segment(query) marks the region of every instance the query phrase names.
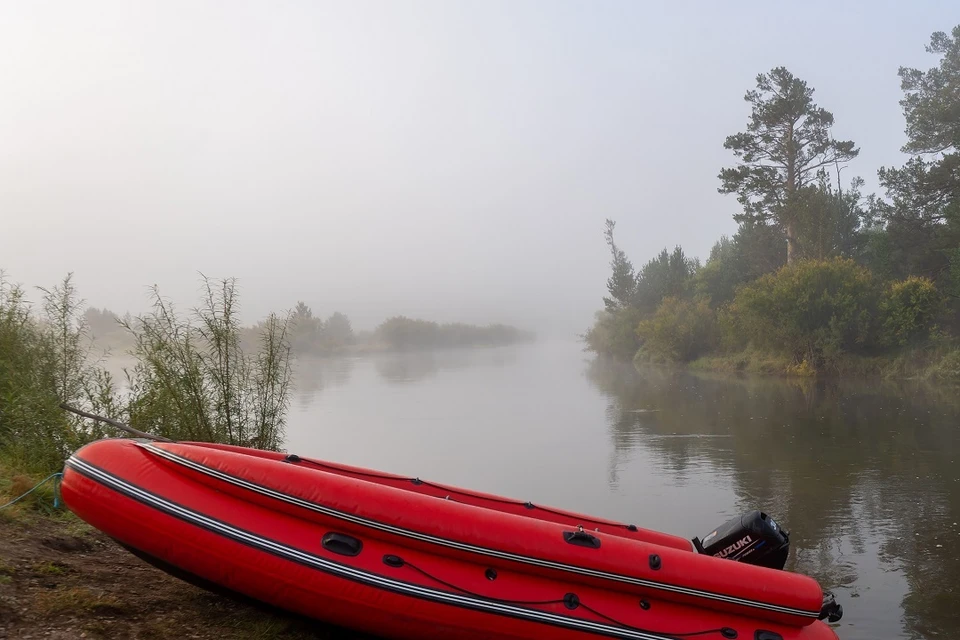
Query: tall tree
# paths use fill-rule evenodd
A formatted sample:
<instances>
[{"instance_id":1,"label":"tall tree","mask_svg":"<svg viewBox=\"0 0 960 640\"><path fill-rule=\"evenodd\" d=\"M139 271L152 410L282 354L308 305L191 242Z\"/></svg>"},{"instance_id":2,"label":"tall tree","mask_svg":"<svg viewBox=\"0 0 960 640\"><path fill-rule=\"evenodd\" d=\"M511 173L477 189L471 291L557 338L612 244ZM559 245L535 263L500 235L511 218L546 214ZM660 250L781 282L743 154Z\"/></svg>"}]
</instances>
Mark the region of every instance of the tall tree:
<instances>
[{"instance_id":1,"label":"tall tree","mask_svg":"<svg viewBox=\"0 0 960 640\"><path fill-rule=\"evenodd\" d=\"M772 220L785 229L787 242L787 263L799 257L797 230L798 194L802 188L816 180L824 167L851 160L860 154L853 141L837 141L829 134L834 122L833 114L813 103L814 90L783 67L777 67L767 74L757 75L757 88L747 92L744 99L751 104L752 110L746 131L727 137L724 147L733 151L740 162L735 168L722 168L720 193L736 193L744 211L735 218L741 222L766 222Z\"/></svg>"},{"instance_id":2,"label":"tall tree","mask_svg":"<svg viewBox=\"0 0 960 640\"><path fill-rule=\"evenodd\" d=\"M914 68L901 67L899 71L904 98L900 101L906 121L907 142L901 150L914 156L902 169L881 168L879 175L892 200L893 207L903 216L909 212L921 222L942 222L948 214L947 210L960 194L960 66L960 26L956 26L950 36L943 32L934 33L926 50L941 57L939 65L925 72Z\"/></svg>"},{"instance_id":3,"label":"tall tree","mask_svg":"<svg viewBox=\"0 0 960 640\"><path fill-rule=\"evenodd\" d=\"M912 156L901 168L881 168L878 172L881 184L885 189L888 200L876 202L878 212L884 223L884 234L876 237L874 259L886 265L894 276L918 275L934 279L938 288L948 299L941 320L942 326L960 331L960 25L949 33L937 32L932 35L926 51L939 57L937 65L925 71L903 67L899 71L904 98L900 101L905 118L907 141L902 150Z\"/></svg>"},{"instance_id":4,"label":"tall tree","mask_svg":"<svg viewBox=\"0 0 960 640\"><path fill-rule=\"evenodd\" d=\"M880 168L879 177L890 201L881 204L881 212L891 233L891 242L901 264L911 265L910 271L935 278L952 273L955 268L960 268L960 26L956 26L950 35L944 32L935 32L925 50L940 57L938 65L926 71L910 68L900 68L899 73L904 96L901 102L906 122L907 141L902 150L914 156L901 168Z\"/></svg>"},{"instance_id":5,"label":"tall tree","mask_svg":"<svg viewBox=\"0 0 960 640\"><path fill-rule=\"evenodd\" d=\"M636 278L632 264L625 254L617 245L614 240L615 220L606 219L604 236L611 253L611 275L607 281L608 297L603 298L606 310L611 312L633 305L636 288Z\"/></svg>"}]
</instances>

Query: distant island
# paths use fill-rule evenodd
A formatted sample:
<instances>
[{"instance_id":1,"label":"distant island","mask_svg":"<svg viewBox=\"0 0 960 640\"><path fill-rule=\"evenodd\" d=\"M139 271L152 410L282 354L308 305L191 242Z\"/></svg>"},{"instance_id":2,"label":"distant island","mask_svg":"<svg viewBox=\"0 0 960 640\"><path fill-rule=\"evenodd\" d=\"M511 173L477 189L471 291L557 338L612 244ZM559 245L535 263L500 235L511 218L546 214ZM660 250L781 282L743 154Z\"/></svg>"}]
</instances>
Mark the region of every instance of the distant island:
<instances>
[{"instance_id":1,"label":"distant island","mask_svg":"<svg viewBox=\"0 0 960 640\"><path fill-rule=\"evenodd\" d=\"M380 323L374 330L354 332L348 317L343 313L335 312L325 319L315 316L310 308L304 302L299 302L291 316L291 346L294 354L316 354L357 353L387 351L415 351L464 347L497 347L533 341L534 333L503 324L490 324L482 326L462 323L443 323L394 315Z\"/></svg>"}]
</instances>

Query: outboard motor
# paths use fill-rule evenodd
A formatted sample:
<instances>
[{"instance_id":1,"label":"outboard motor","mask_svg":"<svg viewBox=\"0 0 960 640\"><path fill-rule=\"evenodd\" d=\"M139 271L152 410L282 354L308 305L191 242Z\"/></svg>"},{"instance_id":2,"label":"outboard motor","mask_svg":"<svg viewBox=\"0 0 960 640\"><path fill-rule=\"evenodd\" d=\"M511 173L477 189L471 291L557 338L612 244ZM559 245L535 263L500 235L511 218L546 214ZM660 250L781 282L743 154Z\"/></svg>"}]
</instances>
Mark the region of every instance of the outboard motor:
<instances>
[{"instance_id":1,"label":"outboard motor","mask_svg":"<svg viewBox=\"0 0 960 640\"><path fill-rule=\"evenodd\" d=\"M695 537L692 542L699 553L759 566L780 570L784 568L789 551L789 534L764 512L754 510L732 519L701 539Z\"/></svg>"},{"instance_id":2,"label":"outboard motor","mask_svg":"<svg viewBox=\"0 0 960 640\"><path fill-rule=\"evenodd\" d=\"M789 552L789 534L764 512L754 510L732 519L702 539L694 538L692 542L699 553L759 566L779 570L784 568ZM843 607L836 601L833 592L824 591L819 619L833 623L839 621L843 615Z\"/></svg>"}]
</instances>

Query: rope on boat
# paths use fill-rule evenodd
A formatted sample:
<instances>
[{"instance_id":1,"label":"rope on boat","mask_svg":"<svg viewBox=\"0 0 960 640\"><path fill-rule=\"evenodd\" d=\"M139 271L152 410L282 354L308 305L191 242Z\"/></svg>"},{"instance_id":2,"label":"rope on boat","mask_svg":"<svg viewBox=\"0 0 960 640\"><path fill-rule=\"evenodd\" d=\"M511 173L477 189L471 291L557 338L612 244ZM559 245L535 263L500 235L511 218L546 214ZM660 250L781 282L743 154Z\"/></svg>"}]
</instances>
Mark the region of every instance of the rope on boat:
<instances>
[{"instance_id":1,"label":"rope on boat","mask_svg":"<svg viewBox=\"0 0 960 640\"><path fill-rule=\"evenodd\" d=\"M32 493L52 479L54 480L54 509L59 508L60 504L59 485L62 478L62 472L57 472L47 477L25 493L2 505L0 505L0 511L15 504Z\"/></svg>"},{"instance_id":2,"label":"rope on boat","mask_svg":"<svg viewBox=\"0 0 960 640\"><path fill-rule=\"evenodd\" d=\"M78 409L66 403L60 403L60 408L85 418L108 424L137 437L164 442L174 442L169 439L144 432L112 419ZM60 507L60 495L59 486L62 479L62 472L56 472L47 477L25 493L0 506L0 510L10 507L34 492L52 479L54 487L54 494L53 507L56 509Z\"/></svg>"},{"instance_id":3,"label":"rope on boat","mask_svg":"<svg viewBox=\"0 0 960 640\"><path fill-rule=\"evenodd\" d=\"M682 638L714 634L718 634L725 638L736 638L738 634L732 627L726 627L686 632L679 632L657 631L634 626L620 621L608 616L585 604L576 594L570 593L565 594L563 598L559 599L540 601L524 601L503 599L480 594L455 585L431 574L423 569L396 555L387 555L382 558L385 565L395 568L408 567L434 582L469 596L508 605L545 605L562 604L569 610L581 608L604 620L622 628L653 635L660 635L665 637ZM641 601L641 608L646 609L650 606L643 607L645 601Z\"/></svg>"}]
</instances>

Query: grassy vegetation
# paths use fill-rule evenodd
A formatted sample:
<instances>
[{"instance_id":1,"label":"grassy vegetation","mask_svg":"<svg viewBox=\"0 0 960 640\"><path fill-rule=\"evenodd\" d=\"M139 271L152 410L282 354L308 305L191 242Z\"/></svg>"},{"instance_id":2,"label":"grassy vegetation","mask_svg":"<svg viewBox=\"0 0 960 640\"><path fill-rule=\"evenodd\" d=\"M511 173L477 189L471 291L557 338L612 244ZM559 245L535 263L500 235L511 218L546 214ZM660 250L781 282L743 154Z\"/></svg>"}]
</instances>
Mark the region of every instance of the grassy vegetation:
<instances>
[{"instance_id":1,"label":"grassy vegetation","mask_svg":"<svg viewBox=\"0 0 960 640\"><path fill-rule=\"evenodd\" d=\"M729 374L748 374L803 377L821 375L833 375L845 377L875 377L892 380L917 380L935 383L960 384L960 349L951 348L941 349L929 347L910 349L894 354L868 356L852 354L842 354L831 360L828 369L813 367L806 361L797 362L788 355L748 348L741 351L704 356L678 365L694 371L713 372ZM647 364L638 353L637 364Z\"/></svg>"},{"instance_id":2,"label":"grassy vegetation","mask_svg":"<svg viewBox=\"0 0 960 640\"><path fill-rule=\"evenodd\" d=\"M73 587L66 589L52 591L38 595L36 602L36 609L41 615L52 616L69 613L77 614L92 613L111 613L122 612L125 603L118 598L86 587Z\"/></svg>"},{"instance_id":3,"label":"grassy vegetation","mask_svg":"<svg viewBox=\"0 0 960 640\"><path fill-rule=\"evenodd\" d=\"M205 296L198 307L182 315L154 289L153 311L121 322L132 341L135 364L126 371L127 387L122 394L102 365L104 354L96 353L83 304L69 276L51 289L41 289L41 304L31 304L25 290L0 277L0 463L6 471L0 475L0 489L15 493L45 475L59 470L68 454L87 442L114 434L110 427L63 412L58 406L63 401L87 411L128 422L143 430L174 439L193 439L272 449L282 446L291 379L288 317L272 314L255 328L250 342L238 319L239 300L235 281L203 279ZM27 499L30 504L46 504L50 486Z\"/></svg>"},{"instance_id":4,"label":"grassy vegetation","mask_svg":"<svg viewBox=\"0 0 960 640\"><path fill-rule=\"evenodd\" d=\"M204 304L183 316L154 289L153 312L124 323L125 327L135 340L134 355L138 361L127 373L130 392L123 409L127 421L135 428L173 439L219 442L275 450L282 446L286 411L288 407L291 377L288 319L272 314L259 326L257 351L251 356L242 347L242 329L238 316L238 299L234 280L214 282L204 279Z\"/></svg>"}]
</instances>

